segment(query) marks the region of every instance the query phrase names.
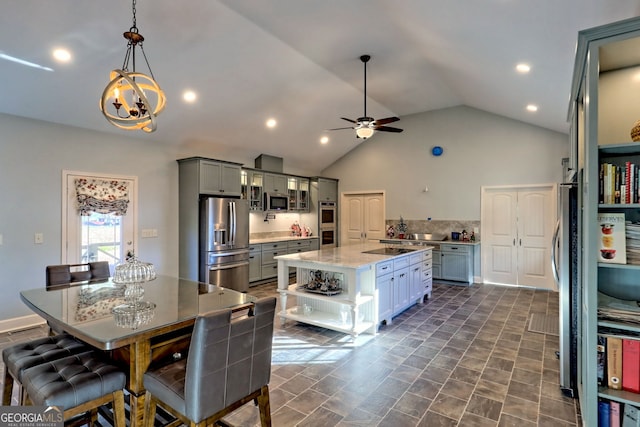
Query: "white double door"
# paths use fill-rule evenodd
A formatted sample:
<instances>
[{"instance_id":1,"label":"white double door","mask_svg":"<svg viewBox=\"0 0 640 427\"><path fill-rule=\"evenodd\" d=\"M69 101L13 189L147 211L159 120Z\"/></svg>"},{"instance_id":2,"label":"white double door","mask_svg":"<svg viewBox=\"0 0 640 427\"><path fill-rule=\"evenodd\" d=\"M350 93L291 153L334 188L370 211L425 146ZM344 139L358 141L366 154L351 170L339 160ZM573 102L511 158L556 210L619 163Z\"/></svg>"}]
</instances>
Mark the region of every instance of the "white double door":
<instances>
[{"instance_id":1,"label":"white double door","mask_svg":"<svg viewBox=\"0 0 640 427\"><path fill-rule=\"evenodd\" d=\"M343 193L341 201L342 210L341 219L341 244L346 245L357 243L372 242L379 243L379 239L384 239L386 235L385 218L385 200L384 193L373 192L375 193L357 194L353 194Z\"/></svg>"},{"instance_id":2,"label":"white double door","mask_svg":"<svg viewBox=\"0 0 640 427\"><path fill-rule=\"evenodd\" d=\"M556 290L557 288L551 269L552 237L557 215L557 188L555 184L515 187L482 187L482 208L481 209L483 277L485 283L509 284Z\"/></svg>"}]
</instances>

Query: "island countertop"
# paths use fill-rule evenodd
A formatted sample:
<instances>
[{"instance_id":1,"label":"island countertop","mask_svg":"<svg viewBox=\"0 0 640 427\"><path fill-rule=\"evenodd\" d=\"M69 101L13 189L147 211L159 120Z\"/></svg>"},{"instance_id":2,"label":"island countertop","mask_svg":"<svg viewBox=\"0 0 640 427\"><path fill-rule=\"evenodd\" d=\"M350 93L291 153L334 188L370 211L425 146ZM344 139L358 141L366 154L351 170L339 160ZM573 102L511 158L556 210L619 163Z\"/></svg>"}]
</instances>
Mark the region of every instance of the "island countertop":
<instances>
[{"instance_id":1,"label":"island countertop","mask_svg":"<svg viewBox=\"0 0 640 427\"><path fill-rule=\"evenodd\" d=\"M308 263L317 265L318 267L325 266L330 266L348 268L360 268L369 265L388 260L398 256L410 255L410 253L433 249L429 246L402 247L402 249L409 250L409 252L398 254L384 255L386 254L370 254L362 252L385 248L391 245L376 243L364 243L306 252L288 254L273 257L278 260L301 261Z\"/></svg>"}]
</instances>

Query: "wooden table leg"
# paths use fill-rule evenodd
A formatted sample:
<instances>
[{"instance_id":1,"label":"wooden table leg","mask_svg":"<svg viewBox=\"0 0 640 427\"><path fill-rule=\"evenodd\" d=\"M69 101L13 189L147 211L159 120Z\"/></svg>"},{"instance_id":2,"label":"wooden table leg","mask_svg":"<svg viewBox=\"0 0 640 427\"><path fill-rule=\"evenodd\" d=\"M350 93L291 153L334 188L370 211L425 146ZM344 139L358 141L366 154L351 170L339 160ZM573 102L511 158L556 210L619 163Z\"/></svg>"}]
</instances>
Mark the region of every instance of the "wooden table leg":
<instances>
[{"instance_id":1,"label":"wooden table leg","mask_svg":"<svg viewBox=\"0 0 640 427\"><path fill-rule=\"evenodd\" d=\"M150 340L140 340L142 341L132 343L127 347L113 350L113 357L121 362L123 366L128 366L128 375L126 388L130 395L130 427L143 427L144 423L144 406L146 389L144 389L143 376L147 370L151 362L151 345Z\"/></svg>"}]
</instances>

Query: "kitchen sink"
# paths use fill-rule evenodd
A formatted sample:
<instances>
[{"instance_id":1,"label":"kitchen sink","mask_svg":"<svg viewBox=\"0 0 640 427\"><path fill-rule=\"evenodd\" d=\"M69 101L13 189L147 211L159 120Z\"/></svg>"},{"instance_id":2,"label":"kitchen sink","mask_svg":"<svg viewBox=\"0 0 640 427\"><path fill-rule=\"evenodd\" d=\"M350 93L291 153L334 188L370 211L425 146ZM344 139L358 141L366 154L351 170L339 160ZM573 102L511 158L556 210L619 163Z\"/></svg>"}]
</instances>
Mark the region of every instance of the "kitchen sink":
<instances>
[{"instance_id":1,"label":"kitchen sink","mask_svg":"<svg viewBox=\"0 0 640 427\"><path fill-rule=\"evenodd\" d=\"M440 234L436 233L431 234L418 233L408 234L407 240L411 240L432 241L444 241L448 239L448 236L444 234Z\"/></svg>"},{"instance_id":2,"label":"kitchen sink","mask_svg":"<svg viewBox=\"0 0 640 427\"><path fill-rule=\"evenodd\" d=\"M384 247L386 248L381 248L367 251L363 251L362 253L369 254L393 255L399 255L409 253L418 249L410 248Z\"/></svg>"}]
</instances>

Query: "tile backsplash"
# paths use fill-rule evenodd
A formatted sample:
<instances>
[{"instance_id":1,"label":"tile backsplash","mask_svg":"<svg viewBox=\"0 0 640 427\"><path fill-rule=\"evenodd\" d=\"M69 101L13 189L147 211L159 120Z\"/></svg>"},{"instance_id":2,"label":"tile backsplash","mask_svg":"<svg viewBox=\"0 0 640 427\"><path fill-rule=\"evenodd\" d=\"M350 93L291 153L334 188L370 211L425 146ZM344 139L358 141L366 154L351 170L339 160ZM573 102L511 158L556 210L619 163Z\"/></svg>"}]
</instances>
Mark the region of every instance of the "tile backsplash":
<instances>
[{"instance_id":1,"label":"tile backsplash","mask_svg":"<svg viewBox=\"0 0 640 427\"><path fill-rule=\"evenodd\" d=\"M451 240L451 232L461 232L465 229L470 235L474 228L480 229L480 220L414 220L404 219L408 229L407 234L418 233L429 233L446 234ZM398 224L401 220L399 219L388 219L385 221L386 227L393 225L396 230L396 237L398 233ZM475 233L477 241L480 239L480 232Z\"/></svg>"}]
</instances>

